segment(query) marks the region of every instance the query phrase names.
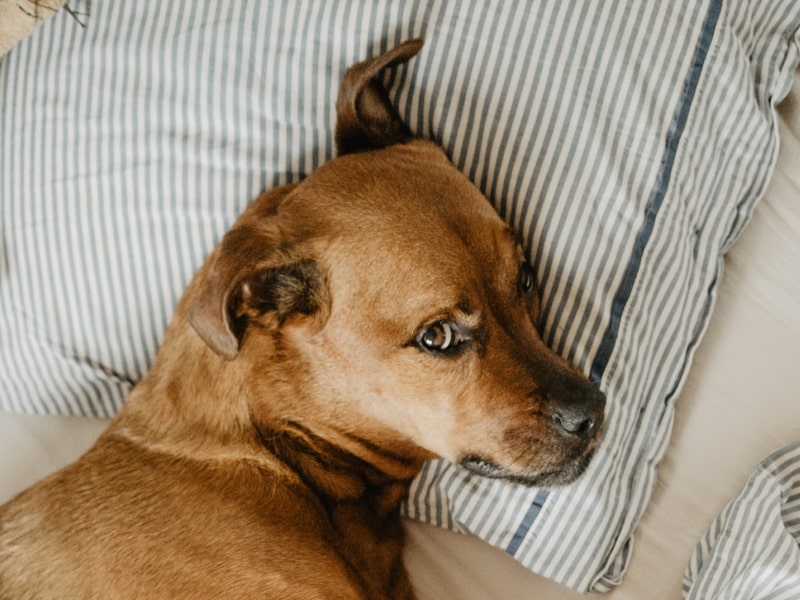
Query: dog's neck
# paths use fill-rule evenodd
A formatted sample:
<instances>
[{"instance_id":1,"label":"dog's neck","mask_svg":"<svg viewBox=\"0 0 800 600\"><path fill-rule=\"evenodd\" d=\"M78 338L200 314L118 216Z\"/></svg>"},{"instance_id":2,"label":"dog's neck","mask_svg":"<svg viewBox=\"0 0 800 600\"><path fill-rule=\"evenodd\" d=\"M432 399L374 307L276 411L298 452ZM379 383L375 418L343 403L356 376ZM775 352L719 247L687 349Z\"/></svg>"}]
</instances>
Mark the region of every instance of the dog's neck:
<instances>
[{"instance_id":1,"label":"dog's neck","mask_svg":"<svg viewBox=\"0 0 800 600\"><path fill-rule=\"evenodd\" d=\"M346 443L334 443L314 433L300 423L281 423L279 427L258 427L260 438L266 449L300 475L306 485L320 497L326 498L331 504L355 503L364 501L374 507L377 515L383 517L397 511L401 502L406 495L412 478L418 473L422 466L422 459L393 453L352 435L345 435Z\"/></svg>"}]
</instances>

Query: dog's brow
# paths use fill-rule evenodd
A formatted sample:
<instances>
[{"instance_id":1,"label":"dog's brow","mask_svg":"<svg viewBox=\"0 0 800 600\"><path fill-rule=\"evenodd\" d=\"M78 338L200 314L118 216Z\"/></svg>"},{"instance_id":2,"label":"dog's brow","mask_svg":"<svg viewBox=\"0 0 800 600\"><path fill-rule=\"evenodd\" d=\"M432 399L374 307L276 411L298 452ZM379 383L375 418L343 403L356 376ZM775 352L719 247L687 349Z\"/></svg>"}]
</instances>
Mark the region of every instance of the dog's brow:
<instances>
[{"instance_id":1,"label":"dog's brow","mask_svg":"<svg viewBox=\"0 0 800 600\"><path fill-rule=\"evenodd\" d=\"M472 301L467 296L462 296L458 301L445 304L441 304L439 309L434 311L427 311L428 315L427 321L442 319L455 319L460 321L466 319L469 326L473 326L472 321L476 322L479 317L479 311L476 311Z\"/></svg>"}]
</instances>

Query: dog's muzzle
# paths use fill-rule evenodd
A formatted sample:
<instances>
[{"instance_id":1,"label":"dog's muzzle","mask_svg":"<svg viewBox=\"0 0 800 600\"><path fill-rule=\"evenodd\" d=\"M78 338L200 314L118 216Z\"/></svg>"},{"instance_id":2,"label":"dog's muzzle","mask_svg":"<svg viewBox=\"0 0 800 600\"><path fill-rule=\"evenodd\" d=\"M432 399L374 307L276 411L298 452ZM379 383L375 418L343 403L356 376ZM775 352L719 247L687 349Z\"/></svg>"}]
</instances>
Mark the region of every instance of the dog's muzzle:
<instances>
[{"instance_id":1,"label":"dog's muzzle","mask_svg":"<svg viewBox=\"0 0 800 600\"><path fill-rule=\"evenodd\" d=\"M572 483L584 473L595 453L595 449L594 448L558 469L525 473L517 473L496 464L491 460L477 456L468 456L459 461L460 466L474 473L484 477L506 481L510 483L540 487L559 487Z\"/></svg>"}]
</instances>

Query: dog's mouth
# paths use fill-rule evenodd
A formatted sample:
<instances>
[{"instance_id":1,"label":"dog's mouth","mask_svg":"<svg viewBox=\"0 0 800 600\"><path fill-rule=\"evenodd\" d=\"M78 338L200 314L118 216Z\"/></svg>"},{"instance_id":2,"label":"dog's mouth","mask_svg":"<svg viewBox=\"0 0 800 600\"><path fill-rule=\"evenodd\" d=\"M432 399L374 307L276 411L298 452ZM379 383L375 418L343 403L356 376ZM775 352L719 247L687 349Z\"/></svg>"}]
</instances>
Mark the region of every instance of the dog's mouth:
<instances>
[{"instance_id":1,"label":"dog's mouth","mask_svg":"<svg viewBox=\"0 0 800 600\"><path fill-rule=\"evenodd\" d=\"M516 472L501 466L486 458L475 455L469 455L459 461L459 465L472 472L487 478L503 480L512 483L540 487L557 487L569 484L578 479L585 471L596 451L592 449L579 457L557 469L526 472Z\"/></svg>"}]
</instances>

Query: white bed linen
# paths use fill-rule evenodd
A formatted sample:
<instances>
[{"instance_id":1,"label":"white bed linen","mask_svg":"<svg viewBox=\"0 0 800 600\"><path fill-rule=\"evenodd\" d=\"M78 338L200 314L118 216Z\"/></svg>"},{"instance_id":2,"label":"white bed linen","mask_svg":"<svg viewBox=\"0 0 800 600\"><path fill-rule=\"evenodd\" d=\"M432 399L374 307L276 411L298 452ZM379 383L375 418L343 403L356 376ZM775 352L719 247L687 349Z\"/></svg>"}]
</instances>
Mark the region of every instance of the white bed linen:
<instances>
[{"instance_id":1,"label":"white bed linen","mask_svg":"<svg viewBox=\"0 0 800 600\"><path fill-rule=\"evenodd\" d=\"M717 306L678 403L672 441L661 468L659 484L638 530L631 565L622 586L606 596L612 600L655 600L680 598L683 573L692 551L711 522L743 485L753 468L771 452L800 437L800 413L796 384L800 360L800 79L796 78L792 93L781 108L781 152L773 181L744 234L728 255ZM517 599L560 600L583 596L533 574L502 552L474 538L410 522L407 561L420 600L496 600ZM0 414L0 503L44 475L80 456L108 423L98 419Z\"/></svg>"}]
</instances>

